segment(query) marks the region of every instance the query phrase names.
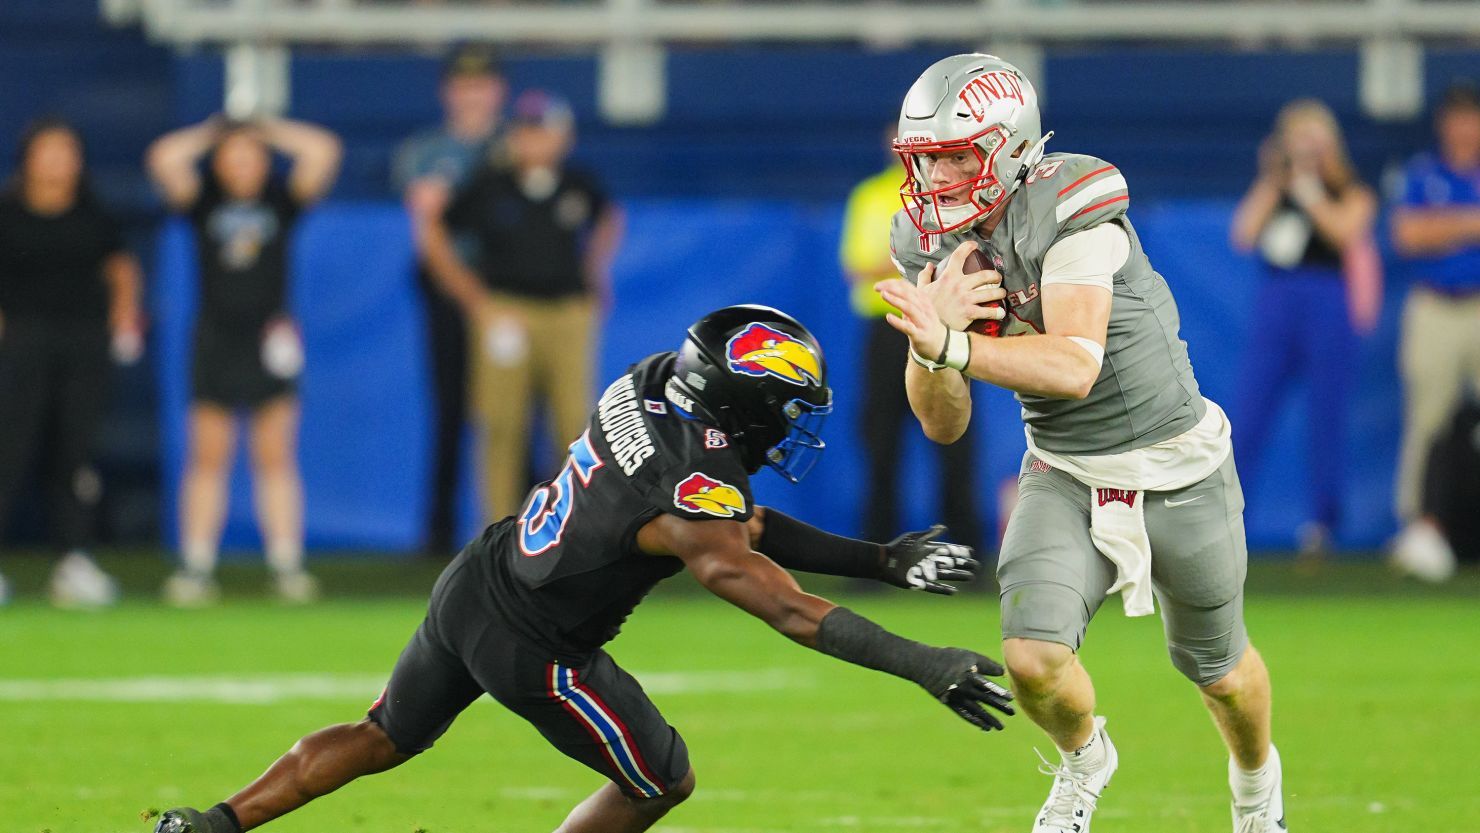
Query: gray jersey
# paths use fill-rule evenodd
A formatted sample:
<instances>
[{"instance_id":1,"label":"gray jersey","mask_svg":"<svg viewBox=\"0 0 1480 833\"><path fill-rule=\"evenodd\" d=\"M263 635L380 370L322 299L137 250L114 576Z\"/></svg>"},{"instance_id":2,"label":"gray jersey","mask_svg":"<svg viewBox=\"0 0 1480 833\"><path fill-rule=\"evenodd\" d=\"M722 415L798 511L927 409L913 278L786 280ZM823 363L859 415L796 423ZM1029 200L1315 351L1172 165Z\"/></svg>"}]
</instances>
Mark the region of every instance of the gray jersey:
<instances>
[{"instance_id":1,"label":"gray jersey","mask_svg":"<svg viewBox=\"0 0 1480 833\"><path fill-rule=\"evenodd\" d=\"M1113 297L1102 370L1088 396L1082 400L1058 399L1020 393L1016 395L1035 444L1046 451L1064 454L1109 454L1140 448L1174 437L1194 427L1206 411L1181 337L1179 314L1166 281L1152 268L1125 213L1129 199L1125 181L1113 164L1085 155L1056 153L1044 157L1013 196L990 239L984 239L973 229L922 235L904 209L895 216L890 236L894 259L911 282L926 264L943 260L963 241L977 240L1003 279L1008 313L1001 333L1006 336L1045 332L1039 288L1046 251L1062 238L1109 221L1124 228L1132 246L1127 261L1113 277Z\"/></svg>"}]
</instances>

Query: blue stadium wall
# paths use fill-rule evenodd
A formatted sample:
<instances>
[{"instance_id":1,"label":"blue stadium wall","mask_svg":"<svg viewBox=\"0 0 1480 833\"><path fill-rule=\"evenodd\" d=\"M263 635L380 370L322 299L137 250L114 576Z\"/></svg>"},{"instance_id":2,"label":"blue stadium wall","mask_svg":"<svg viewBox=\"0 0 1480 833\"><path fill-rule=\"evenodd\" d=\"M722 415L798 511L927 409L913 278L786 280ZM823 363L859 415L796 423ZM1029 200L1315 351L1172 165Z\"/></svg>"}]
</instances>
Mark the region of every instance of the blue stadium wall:
<instances>
[{"instance_id":1,"label":"blue stadium wall","mask_svg":"<svg viewBox=\"0 0 1480 833\"><path fill-rule=\"evenodd\" d=\"M841 407L830 428L834 447L812 481L796 490L762 480L761 497L841 530L856 528L862 490L856 423L858 338L833 256L841 200L850 184L885 164L879 141L901 94L922 66L952 50L948 47L875 51L824 45L674 49L668 59L669 103L661 122L637 129L601 125L595 107L596 65L590 56L524 52L508 56L511 86L552 88L572 99L582 123L578 162L598 171L632 216L629 239L617 266L617 296L602 355L604 376L651 350L670 348L688 320L719 303L756 299L792 310L821 333L835 369ZM427 390L406 228L387 185L390 153L400 138L436 120L437 59L429 56L309 50L293 57L292 115L325 123L345 136L348 157L333 199L305 222L296 252L296 303L309 339L303 446L311 544L321 548L413 549L424 512ZM1194 361L1206 391L1238 414L1231 390L1241 356L1259 346L1258 310L1279 300L1257 297L1256 271L1226 250L1226 222L1234 199L1253 171L1256 148L1280 104L1296 96L1316 95L1331 104L1346 128L1359 169L1371 181L1430 140L1426 121L1374 122L1359 114L1355 51L1332 47L1297 51L1075 48L1050 50L1040 84L1057 148L1089 151L1118 163L1133 185L1134 217L1156 264L1176 288ZM0 86L0 159L10 159L22 123L47 111L74 118L88 142L95 186L134 223L133 241L151 264L150 302L156 316L149 366L122 373L103 451L111 485L144 478L144 491L116 506L114 532L171 535L182 443L188 336L194 294L188 236L164 220L138 163L150 137L219 108L222 64L215 51L175 52L99 24L94 0L10 0L0 5L0 70L16 82ZM1398 404L1392 346L1403 275L1390 265L1389 324L1362 345L1341 544L1371 548L1387 534ZM1260 547L1288 546L1306 505L1302 432L1308 424L1297 394L1285 413L1260 471L1245 473L1251 540ZM986 407L977 411L986 437L977 488L985 515L995 516L995 486L1014 471L1023 443L1014 405L1003 393L982 389ZM1425 55L1430 100L1451 78L1480 75L1480 51L1448 46ZM254 545L245 477L237 478L229 541ZM934 481L922 470L906 480L914 524L927 522ZM916 429L907 425L911 455L930 460ZM464 514L472 530L475 503L468 498Z\"/></svg>"},{"instance_id":2,"label":"blue stadium wall","mask_svg":"<svg viewBox=\"0 0 1480 833\"><path fill-rule=\"evenodd\" d=\"M310 545L320 548L414 549L421 529L428 461L428 383L407 223L395 204L342 202L328 205L307 218L296 245L294 303L305 333L308 361L302 388L304 411L302 449ZM867 367L860 362L860 326L848 310L845 285L835 257L840 207L779 200L666 200L628 199L629 236L615 267L615 303L604 331L599 374L608 380L648 353L677 347L686 324L716 306L740 302L766 303L790 311L818 333L830 363L838 408L826 430L831 449L803 486L790 486L766 472L757 478L756 499L836 530L858 529L866 475L857 428L863 378L868 374L901 372L903 366ZM1177 295L1192 359L1206 395L1227 405L1237 423L1239 403L1231 399L1240 364L1248 352L1259 349L1260 311L1280 299L1260 296L1257 268L1223 244L1232 206L1228 200L1185 200L1133 206L1131 213L1147 249ZM1391 478L1398 427L1399 392L1393 369L1395 330L1388 325L1364 343L1354 369L1358 375L1340 544L1375 547L1391 532ZM160 377L166 519L174 516L174 488L183 457L189 334L195 292L191 235L177 222L164 230L154 277L156 355ZM1255 548L1288 547L1308 508L1304 430L1322 430L1309 422L1302 390L1295 387L1259 470L1242 472L1249 501L1248 530ZM978 384L976 420L984 442L973 484L984 516L995 521L998 486L1015 475L1025 445L1016 406L1007 393ZM908 526L934 522L933 458L916 426L903 423L909 457L920 461L902 489ZM255 546L248 478L240 467L234 484L228 541L235 546ZM466 537L477 530L476 507L470 498L462 511ZM1390 294L1387 320L1394 321L1398 297ZM553 472L554 458L546 455L545 474Z\"/></svg>"}]
</instances>

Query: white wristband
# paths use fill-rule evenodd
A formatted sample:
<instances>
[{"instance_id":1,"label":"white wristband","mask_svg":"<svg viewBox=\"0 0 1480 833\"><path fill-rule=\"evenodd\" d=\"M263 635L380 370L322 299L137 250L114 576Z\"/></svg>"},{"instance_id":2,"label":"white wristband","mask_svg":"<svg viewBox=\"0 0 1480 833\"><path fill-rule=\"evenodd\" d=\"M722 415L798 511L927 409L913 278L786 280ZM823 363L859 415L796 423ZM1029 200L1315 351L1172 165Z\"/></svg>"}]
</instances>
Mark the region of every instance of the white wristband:
<instances>
[{"instance_id":1,"label":"white wristband","mask_svg":"<svg viewBox=\"0 0 1480 833\"><path fill-rule=\"evenodd\" d=\"M971 350L968 333L947 328L945 345L937 361L919 355L911 346L909 353L912 360L920 366L933 373L946 368L964 372L969 363Z\"/></svg>"},{"instance_id":2,"label":"white wristband","mask_svg":"<svg viewBox=\"0 0 1480 833\"><path fill-rule=\"evenodd\" d=\"M964 372L969 364L971 352L969 333L949 329L942 364L952 369Z\"/></svg>"}]
</instances>

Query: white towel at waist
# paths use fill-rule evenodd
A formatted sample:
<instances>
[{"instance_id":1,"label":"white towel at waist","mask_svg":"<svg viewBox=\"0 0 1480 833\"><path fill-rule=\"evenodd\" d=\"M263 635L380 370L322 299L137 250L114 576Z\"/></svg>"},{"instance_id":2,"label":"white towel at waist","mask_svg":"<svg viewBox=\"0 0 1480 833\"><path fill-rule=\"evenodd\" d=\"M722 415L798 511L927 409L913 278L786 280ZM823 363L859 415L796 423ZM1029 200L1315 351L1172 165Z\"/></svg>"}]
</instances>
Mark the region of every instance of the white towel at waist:
<instances>
[{"instance_id":1,"label":"white towel at waist","mask_svg":"<svg viewBox=\"0 0 1480 833\"><path fill-rule=\"evenodd\" d=\"M1126 616L1143 616L1155 612L1151 581L1152 554L1144 516L1144 491L1172 491L1195 484L1217 471L1231 452L1231 426L1221 407L1206 398L1207 412L1195 427L1177 437L1139 449L1109 455L1067 455L1044 451L1035 445L1030 428L1025 430L1029 450L1034 456L1080 481L1091 493L1091 537L1098 551L1116 566L1118 578L1108 593L1120 592Z\"/></svg>"}]
</instances>

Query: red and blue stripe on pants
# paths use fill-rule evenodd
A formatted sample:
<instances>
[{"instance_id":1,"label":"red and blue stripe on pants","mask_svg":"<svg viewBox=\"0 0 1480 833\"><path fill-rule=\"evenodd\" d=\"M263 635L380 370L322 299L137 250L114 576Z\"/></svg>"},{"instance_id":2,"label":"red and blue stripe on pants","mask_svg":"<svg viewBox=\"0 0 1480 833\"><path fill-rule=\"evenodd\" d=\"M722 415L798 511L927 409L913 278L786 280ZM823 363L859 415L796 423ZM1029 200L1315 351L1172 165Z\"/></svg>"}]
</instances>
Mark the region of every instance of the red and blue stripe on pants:
<instances>
[{"instance_id":1,"label":"red and blue stripe on pants","mask_svg":"<svg viewBox=\"0 0 1480 833\"><path fill-rule=\"evenodd\" d=\"M631 733L616 714L592 691L579 682L577 673L574 669L552 662L549 667L549 682L551 696L560 701L567 711L581 723L598 743L613 767L638 796L648 798L658 797L665 792L663 785L646 764Z\"/></svg>"}]
</instances>

